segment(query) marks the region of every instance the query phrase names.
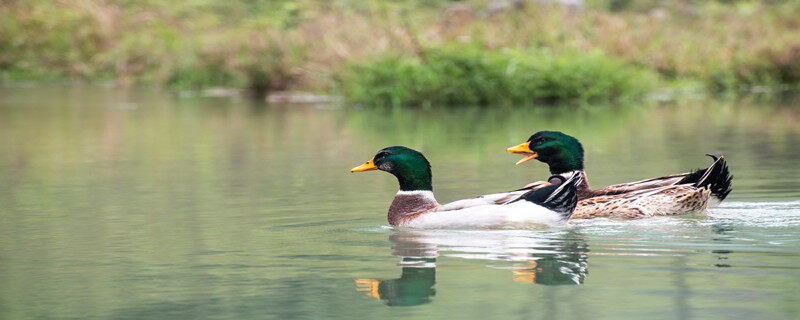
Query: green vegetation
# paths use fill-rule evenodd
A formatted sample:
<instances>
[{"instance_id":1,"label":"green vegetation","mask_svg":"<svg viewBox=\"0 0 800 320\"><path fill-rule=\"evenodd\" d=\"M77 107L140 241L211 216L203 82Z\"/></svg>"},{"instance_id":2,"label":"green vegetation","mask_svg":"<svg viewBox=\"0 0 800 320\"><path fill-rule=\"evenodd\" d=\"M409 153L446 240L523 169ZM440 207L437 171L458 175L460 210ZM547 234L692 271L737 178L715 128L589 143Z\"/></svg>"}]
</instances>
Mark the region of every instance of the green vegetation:
<instances>
[{"instance_id":1,"label":"green vegetation","mask_svg":"<svg viewBox=\"0 0 800 320\"><path fill-rule=\"evenodd\" d=\"M529 1L470 0L466 1L422 0L404 2L335 0L331 1L303 0L296 1L190 0L177 5L165 0L116 1L96 0L0 0L0 82L39 81L112 81L123 85L162 84L185 91L219 86L247 89L259 95L276 90L303 90L345 93L351 101L374 104L485 104L542 101L623 99L636 96L653 84L647 69L668 83L700 82L712 91L747 90L755 86L800 87L800 1L648 1L586 0L583 8Z\"/></svg>"},{"instance_id":2,"label":"green vegetation","mask_svg":"<svg viewBox=\"0 0 800 320\"><path fill-rule=\"evenodd\" d=\"M293 80L289 68L298 67L303 52L281 36L292 34L291 23L295 14L294 3L283 1L189 1L176 6L168 1L151 0L139 1L91 1L65 0L54 3L50 1L7 1L0 1L0 80L5 82L54 80L63 79L93 81L112 80L120 84L161 83L180 89L197 89L215 86L246 88L258 92L287 89Z\"/></svg>"},{"instance_id":3,"label":"green vegetation","mask_svg":"<svg viewBox=\"0 0 800 320\"><path fill-rule=\"evenodd\" d=\"M473 46L457 46L425 50L421 57L397 56L384 56L362 63L356 63L351 66L341 82L343 94L353 102L376 105L450 105L527 104L539 102L617 100L641 95L653 87L655 76L651 73L629 66L618 60L610 58L600 52L567 52L558 54L545 50L507 51L491 51Z\"/></svg>"}]
</instances>

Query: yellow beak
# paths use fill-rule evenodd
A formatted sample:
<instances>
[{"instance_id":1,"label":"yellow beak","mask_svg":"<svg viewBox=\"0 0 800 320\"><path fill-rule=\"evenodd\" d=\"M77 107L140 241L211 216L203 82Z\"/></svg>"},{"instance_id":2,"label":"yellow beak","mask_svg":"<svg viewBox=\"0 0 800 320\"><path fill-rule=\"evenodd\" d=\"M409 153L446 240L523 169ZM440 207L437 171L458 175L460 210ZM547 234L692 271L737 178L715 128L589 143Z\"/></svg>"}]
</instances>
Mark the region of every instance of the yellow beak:
<instances>
[{"instance_id":1,"label":"yellow beak","mask_svg":"<svg viewBox=\"0 0 800 320\"><path fill-rule=\"evenodd\" d=\"M354 172L360 172L374 170L378 169L378 167L374 165L374 157L364 164L353 168L349 171Z\"/></svg>"},{"instance_id":2,"label":"yellow beak","mask_svg":"<svg viewBox=\"0 0 800 320\"><path fill-rule=\"evenodd\" d=\"M537 153L530 149L529 144L530 146L530 141L511 147L506 150L514 153L523 154L527 156L516 163L515 166L525 162L538 157Z\"/></svg>"}]
</instances>

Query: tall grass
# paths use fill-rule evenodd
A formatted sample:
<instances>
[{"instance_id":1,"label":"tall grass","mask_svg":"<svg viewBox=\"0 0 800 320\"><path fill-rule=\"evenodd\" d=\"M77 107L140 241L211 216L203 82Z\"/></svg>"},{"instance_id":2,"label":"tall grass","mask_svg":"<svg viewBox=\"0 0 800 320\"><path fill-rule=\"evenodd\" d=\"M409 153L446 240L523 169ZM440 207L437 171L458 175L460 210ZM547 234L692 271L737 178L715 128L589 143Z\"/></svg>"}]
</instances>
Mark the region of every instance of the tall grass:
<instances>
[{"instance_id":1,"label":"tall grass","mask_svg":"<svg viewBox=\"0 0 800 320\"><path fill-rule=\"evenodd\" d=\"M591 101L606 101L626 99L641 95L654 86L656 77L653 73L627 65L598 51L587 52L571 51L557 53L542 49L520 50L488 50L475 46L462 45L427 49L422 57L403 55L384 55L362 62L353 63L344 71L340 84L345 97L356 103L381 106L414 105L475 105L498 104L527 104L539 102Z\"/></svg>"},{"instance_id":2,"label":"tall grass","mask_svg":"<svg viewBox=\"0 0 800 320\"><path fill-rule=\"evenodd\" d=\"M350 1L285 0L263 1L233 0L187 0L178 4L164 0L119 1L101 0L0 0L0 82L55 80L112 81L122 84L157 83L180 89L193 89L220 86L248 89L261 94L274 90L314 90L328 92L336 86L340 71L352 62L368 59L379 68L406 68L413 71L414 79L447 89L436 81L457 81L448 88L512 88L498 100L516 102L537 99L600 99L597 93L575 94L575 87L611 89L611 96L626 96L625 82L616 75L621 63L654 71L667 80L697 79L713 90L736 90L765 85L800 86L800 1L668 1L586 0L583 8L521 0L518 5L498 6L501 2L485 0ZM555 78L572 75L606 73L604 78L622 81L616 89L609 85L587 85ZM520 80L522 75L505 76L511 60L531 74L546 70L558 73L549 80ZM427 80L423 68L463 75L465 71L447 64L460 64L476 77L470 85L455 75ZM490 79L525 81L534 93L518 94L519 85L483 84ZM447 49L466 43L480 44L463 54ZM460 99L467 103L483 103L491 93ZM423 101L460 100L430 93ZM431 56L428 61L418 58L424 50ZM409 94L397 92L389 100ZM533 63L540 58L553 63ZM352 87L341 92L359 92ZM496 67L503 70L478 71Z\"/></svg>"},{"instance_id":3,"label":"tall grass","mask_svg":"<svg viewBox=\"0 0 800 320\"><path fill-rule=\"evenodd\" d=\"M253 2L243 1L197 0L183 2L179 5L157 0L117 2L98 0L63 0L55 2L54 1L0 1L0 80L7 81L71 79L88 81L111 80L121 84L160 83L180 89L196 89L217 86L242 88L261 93L271 90L283 90L293 84L293 70L303 58L293 37L299 14L295 3L287 1Z\"/></svg>"}]
</instances>

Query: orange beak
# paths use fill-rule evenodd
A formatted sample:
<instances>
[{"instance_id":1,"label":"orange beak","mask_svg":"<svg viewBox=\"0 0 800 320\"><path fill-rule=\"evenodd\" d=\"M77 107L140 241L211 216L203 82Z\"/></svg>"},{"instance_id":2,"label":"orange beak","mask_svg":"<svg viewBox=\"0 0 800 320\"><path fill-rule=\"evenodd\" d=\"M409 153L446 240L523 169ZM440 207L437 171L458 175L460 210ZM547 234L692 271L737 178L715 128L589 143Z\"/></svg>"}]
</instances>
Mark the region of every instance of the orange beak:
<instances>
[{"instance_id":1,"label":"orange beak","mask_svg":"<svg viewBox=\"0 0 800 320\"><path fill-rule=\"evenodd\" d=\"M507 148L506 150L514 153L521 154L525 155L526 157L518 161L515 165L518 165L525 162L538 157L537 153L530 149L529 144L530 146L530 141L529 141L522 144L515 146Z\"/></svg>"},{"instance_id":2,"label":"orange beak","mask_svg":"<svg viewBox=\"0 0 800 320\"><path fill-rule=\"evenodd\" d=\"M374 170L378 169L378 168L374 163L374 157L364 164L353 168L349 171L354 172L360 172Z\"/></svg>"}]
</instances>

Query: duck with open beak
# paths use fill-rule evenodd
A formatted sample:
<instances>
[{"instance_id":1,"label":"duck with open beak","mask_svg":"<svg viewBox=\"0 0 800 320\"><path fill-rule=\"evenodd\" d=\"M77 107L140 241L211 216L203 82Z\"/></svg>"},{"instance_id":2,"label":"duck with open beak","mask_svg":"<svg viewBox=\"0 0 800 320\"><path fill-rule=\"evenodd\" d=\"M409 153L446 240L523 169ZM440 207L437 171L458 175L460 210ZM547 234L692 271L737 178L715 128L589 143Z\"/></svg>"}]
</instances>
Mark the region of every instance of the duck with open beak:
<instances>
[{"instance_id":1,"label":"duck with open beak","mask_svg":"<svg viewBox=\"0 0 800 320\"><path fill-rule=\"evenodd\" d=\"M731 175L724 158L720 156L711 156L714 162L709 167L688 172L632 182L613 185L600 189L590 189L584 168L584 152L582 144L575 138L559 131L538 131L522 144L508 148L507 151L525 155L516 165L535 159L548 165L551 176L547 181L534 182L519 190L531 190L552 184L555 178L561 181L577 174L585 178L578 184L578 194L579 202L571 218L618 217L643 217L704 212L709 205L714 205L723 200L731 191Z\"/></svg>"},{"instance_id":2,"label":"duck with open beak","mask_svg":"<svg viewBox=\"0 0 800 320\"><path fill-rule=\"evenodd\" d=\"M530 149L530 145L531 141L526 142L512 147L507 148L506 150L514 153L519 154L526 156L524 158L515 163L515 165L518 165L538 157L537 153Z\"/></svg>"}]
</instances>

